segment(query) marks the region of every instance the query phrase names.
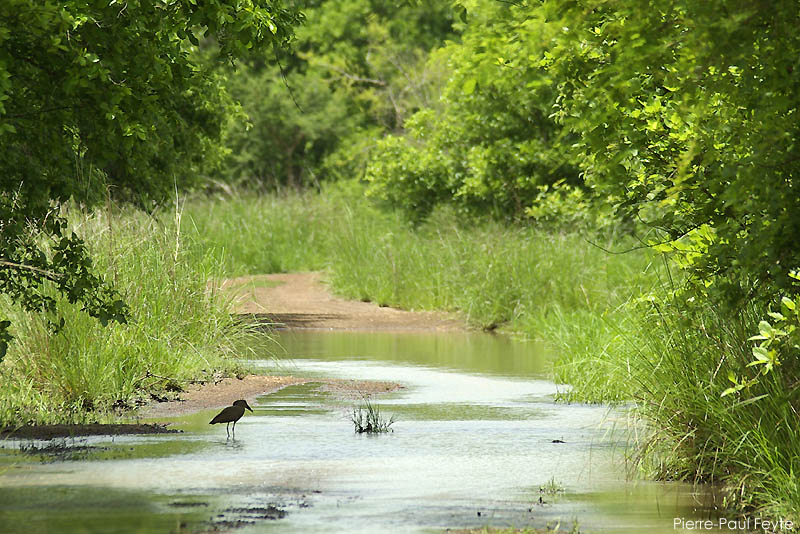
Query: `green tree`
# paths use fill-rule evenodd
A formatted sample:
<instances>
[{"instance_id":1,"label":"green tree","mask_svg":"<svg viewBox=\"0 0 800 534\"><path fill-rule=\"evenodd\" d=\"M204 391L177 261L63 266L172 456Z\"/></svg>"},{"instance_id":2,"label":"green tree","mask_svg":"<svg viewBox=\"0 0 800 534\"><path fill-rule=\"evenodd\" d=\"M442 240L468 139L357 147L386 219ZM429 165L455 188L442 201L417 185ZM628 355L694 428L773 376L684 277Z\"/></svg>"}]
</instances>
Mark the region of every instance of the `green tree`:
<instances>
[{"instance_id":1,"label":"green tree","mask_svg":"<svg viewBox=\"0 0 800 534\"><path fill-rule=\"evenodd\" d=\"M95 204L107 194L145 206L164 199L172 190L191 186L221 155L219 140L233 108L219 78L197 60L195 52L201 38L216 39L222 57L233 58L255 47L286 45L301 15L282 6L280 0L222 0L213 2L145 0L71 0L55 3L42 0L6 0L0 3L0 238L0 292L8 294L29 310L53 311L53 290L74 302L82 302L86 311L104 321L125 319L124 304L91 270L91 262L80 238L68 232L58 207L71 198L84 205ZM10 339L8 321L0 321L0 357Z\"/></svg>"},{"instance_id":2,"label":"green tree","mask_svg":"<svg viewBox=\"0 0 800 534\"><path fill-rule=\"evenodd\" d=\"M228 74L232 94L241 104L250 121L236 125L229 140L232 151L221 173L225 180L272 188L281 186L304 187L325 179L352 178L362 176L367 155L378 138L401 127L406 118L435 98L439 72L426 63L428 52L453 35L451 3L442 0L389 2L373 0L318 0L304 5L305 23L299 28L291 51L279 53L279 66L271 55L256 57Z\"/></svg>"},{"instance_id":3,"label":"green tree","mask_svg":"<svg viewBox=\"0 0 800 534\"><path fill-rule=\"evenodd\" d=\"M446 62L449 76L439 101L419 112L408 121L404 133L383 139L371 159L367 174L373 194L403 208L414 219L424 218L437 203L450 203L472 214L489 214L502 219L522 219L554 184L558 190L580 187L581 181L570 151L571 140L550 116L557 93L555 84L547 72L536 63L525 63L516 59L542 55L558 29L546 21L541 12L526 5L513 5L492 1L471 2L465 20L458 26L463 31L460 42L451 43L434 54L432 60Z\"/></svg>"},{"instance_id":4,"label":"green tree","mask_svg":"<svg viewBox=\"0 0 800 534\"><path fill-rule=\"evenodd\" d=\"M711 2L637 0L632 2L546 2L548 17L563 28L551 53L538 58L560 83L556 117L566 128L580 134L581 165L589 181L617 200L618 211L639 218L661 232L658 240L672 242L662 248L677 250L701 293L735 301L755 297L768 299L792 284L788 273L800 264L800 193L797 182L800 165L798 150L800 87L800 12L795 1L784 0L762 5L740 0L722 0ZM514 63L528 63L532 58L517 58Z\"/></svg>"}]
</instances>

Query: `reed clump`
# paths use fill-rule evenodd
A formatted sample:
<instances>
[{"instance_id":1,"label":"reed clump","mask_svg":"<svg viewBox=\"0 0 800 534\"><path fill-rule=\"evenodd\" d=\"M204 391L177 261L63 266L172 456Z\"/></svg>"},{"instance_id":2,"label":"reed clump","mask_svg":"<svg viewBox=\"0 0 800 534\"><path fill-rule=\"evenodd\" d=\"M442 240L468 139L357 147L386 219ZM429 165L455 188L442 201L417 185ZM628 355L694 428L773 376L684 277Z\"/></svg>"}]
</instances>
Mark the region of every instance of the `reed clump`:
<instances>
[{"instance_id":1,"label":"reed clump","mask_svg":"<svg viewBox=\"0 0 800 534\"><path fill-rule=\"evenodd\" d=\"M369 397L363 397L361 405L354 407L351 419L354 425L354 429L355 433L377 434L384 433L393 432L392 426L395 421L393 415L388 418L381 412L379 408L370 401Z\"/></svg>"}]
</instances>

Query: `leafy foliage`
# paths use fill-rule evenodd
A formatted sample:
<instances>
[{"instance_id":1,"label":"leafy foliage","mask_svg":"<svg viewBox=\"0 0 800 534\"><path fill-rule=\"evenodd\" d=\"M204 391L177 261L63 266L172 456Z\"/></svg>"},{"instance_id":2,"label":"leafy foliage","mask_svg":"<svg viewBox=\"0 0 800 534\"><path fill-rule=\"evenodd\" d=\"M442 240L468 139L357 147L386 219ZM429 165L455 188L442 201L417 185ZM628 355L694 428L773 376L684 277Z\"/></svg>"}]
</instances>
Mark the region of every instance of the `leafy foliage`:
<instances>
[{"instance_id":1,"label":"leafy foliage","mask_svg":"<svg viewBox=\"0 0 800 534\"><path fill-rule=\"evenodd\" d=\"M210 254L195 254L193 247L195 237L180 229L180 212L147 214L132 207L90 213L68 207L63 212L73 230L83 239L96 272L107 273L129 307L126 311L128 323L102 325L62 295L52 294L57 316L66 320L55 335L43 314L25 312L20 302L0 294L0 314L9 318L15 338L0 368L0 427L30 424L107 422L116 414L151 398L151 394L161 397L193 380L207 380L225 373L242 372L234 356L247 335L246 328L231 315L231 298L208 285L208 280L219 280L223 275L223 264Z\"/></svg>"},{"instance_id":2,"label":"leafy foliage","mask_svg":"<svg viewBox=\"0 0 800 534\"><path fill-rule=\"evenodd\" d=\"M449 2L382 2L375 0L318 0L304 6L305 24L299 28L291 51L278 53L278 65L269 57L254 57L234 71L227 70L232 95L240 101L251 122L235 125L229 140L231 153L221 174L225 180L271 188L285 186L299 187L318 184L320 180L361 177L370 148L378 137L401 126L409 115L432 100L440 69L426 63L427 52L452 34L452 15Z\"/></svg>"},{"instance_id":3,"label":"leafy foliage","mask_svg":"<svg viewBox=\"0 0 800 534\"><path fill-rule=\"evenodd\" d=\"M800 306L800 295L793 298L783 296L780 300L780 311L768 311L769 320L763 318L758 325L758 334L750 337L748 341L759 341L758 345L752 347L753 360L746 367L755 369L755 374L738 376L731 370L728 375L728 379L733 385L724 391L721 396L735 394L743 396L745 401L750 402L760 400L764 396L754 395L752 392L761 379L772 378L778 380L788 389L795 389L798 365L800 365ZM800 280L800 273L794 272L789 275L796 280Z\"/></svg>"},{"instance_id":4,"label":"leafy foliage","mask_svg":"<svg viewBox=\"0 0 800 534\"><path fill-rule=\"evenodd\" d=\"M21 209L45 206L50 199L62 201L71 196L84 200L99 192L93 180L105 180L116 196L141 201L164 198L176 185L190 185L213 152L230 104L217 78L199 66L191 54L199 34L217 38L222 55L235 56L253 46L285 43L299 16L281 7L280 3L252 2L170 3L145 0L91 3L68 1L63 6L27 0L11 0L0 7L0 66L0 131L5 149L0 157L3 191L15 191L25 202Z\"/></svg>"},{"instance_id":5,"label":"leafy foliage","mask_svg":"<svg viewBox=\"0 0 800 534\"><path fill-rule=\"evenodd\" d=\"M461 2L467 12L461 43L452 43L436 54L445 56L451 71L441 101L409 119L405 135L385 138L370 163L367 175L376 194L421 219L439 202L452 202L470 211L517 218L523 214L547 218L538 205L547 199L542 190L568 198L578 186L592 205L600 201L612 204L621 220L641 220L651 231L650 242L679 256L699 292L707 297L731 300L759 297L766 301L790 284L788 272L800 264L800 250L794 237L800 229L800 195L797 190L798 89L798 13L795 2L782 1L765 10L739 0L699 3L686 0L650 1L503 3L477 0ZM566 193L553 185L567 183Z\"/></svg>"},{"instance_id":6,"label":"leafy foliage","mask_svg":"<svg viewBox=\"0 0 800 534\"><path fill-rule=\"evenodd\" d=\"M52 289L65 295L72 302L82 301L85 310L103 320L123 320L126 311L120 300L91 270L91 264L81 239L64 231L65 224L58 207L72 197L81 204L97 204L109 191L114 197L147 206L164 199L173 189L192 186L205 168L221 158L218 141L233 107L218 78L193 58L200 37L216 38L222 56L233 57L253 47L286 44L300 15L283 7L279 0L257 0L205 2L169 2L146 0L87 2L80 0L52 3L35 0L10 0L0 3L0 181L0 290L19 300L28 310L53 311ZM4 352L8 341L7 320L0 322L0 352Z\"/></svg>"},{"instance_id":7,"label":"leafy foliage","mask_svg":"<svg viewBox=\"0 0 800 534\"><path fill-rule=\"evenodd\" d=\"M0 292L6 293L26 310L45 312L50 318L51 330L57 330L64 326L64 319L53 320L56 309L56 299L53 295L53 290L65 296L69 303L83 303L83 310L96 317L104 326L111 320L125 323L127 314L127 307L114 290L104 284L102 280L92 272L92 263L82 240L73 232L66 232L66 220L58 216L51 216L45 223L45 229L37 235L29 229L23 229L17 239L4 242L0 252L14 260L0 259ZM5 356L11 336L8 330L11 321L0 321L0 360ZM0 228L0 235L13 235L13 229L6 231L7 225ZM49 254L42 250L42 239L51 245Z\"/></svg>"},{"instance_id":8,"label":"leafy foliage","mask_svg":"<svg viewBox=\"0 0 800 534\"><path fill-rule=\"evenodd\" d=\"M406 123L406 135L388 137L380 143L367 171L373 194L401 207L415 219L424 218L437 203L451 202L474 214L490 213L497 217L519 219L544 191L563 185L570 189L581 184L570 150L571 140L550 117L556 95L555 84L546 71L534 65L508 61L509 56L524 58L541 51L556 30L528 6L483 1L474 3L463 31L461 42L449 44L435 55L446 59L451 74L438 104L419 112Z\"/></svg>"},{"instance_id":9,"label":"leafy foliage","mask_svg":"<svg viewBox=\"0 0 800 534\"><path fill-rule=\"evenodd\" d=\"M547 3L548 15L564 28L551 52L541 57L559 84L556 118L567 128L580 134L581 166L588 180L616 199L619 211L641 218L672 242L689 235L689 245L677 248L702 293L709 294L709 284L724 299L751 298L758 292L765 299L791 284L787 273L800 263L800 248L795 237L800 229L800 198L796 183L800 162L797 156L800 38L796 30L799 19L796 3L789 1L773 3L766 9L744 1L696 2L677 0L659 2Z\"/></svg>"}]
</instances>

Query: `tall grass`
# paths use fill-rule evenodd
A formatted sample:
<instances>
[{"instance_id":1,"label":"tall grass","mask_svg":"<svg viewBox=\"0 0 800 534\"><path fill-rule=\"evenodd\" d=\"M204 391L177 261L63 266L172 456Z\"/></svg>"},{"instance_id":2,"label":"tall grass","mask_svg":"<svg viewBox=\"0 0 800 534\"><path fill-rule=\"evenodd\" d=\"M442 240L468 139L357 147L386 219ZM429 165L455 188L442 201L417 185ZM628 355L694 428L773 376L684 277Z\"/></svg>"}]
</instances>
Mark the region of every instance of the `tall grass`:
<instances>
[{"instance_id":1,"label":"tall grass","mask_svg":"<svg viewBox=\"0 0 800 534\"><path fill-rule=\"evenodd\" d=\"M0 301L0 308L13 322L14 343L0 368L0 426L33 423L102 421L113 417L112 408L130 406L143 396L218 371L232 371L237 365L229 356L241 329L231 318L229 301L208 287L207 280L222 277L221 263L211 254L198 255L186 236L179 233L177 224L172 214L154 218L132 210L115 213L110 220L107 213L86 214L73 209L69 217L76 232L85 238L94 258L96 271L114 282L131 309L129 324L111 324L106 327L64 300L58 301L58 313L66 319L64 328L54 335L42 317L24 312L7 300Z\"/></svg>"},{"instance_id":2,"label":"tall grass","mask_svg":"<svg viewBox=\"0 0 800 534\"><path fill-rule=\"evenodd\" d=\"M326 226L336 221L335 211L339 206L333 201L310 193L304 194L290 193L282 196L246 194L216 198L197 198L186 204L181 221L182 235L192 237L189 247L191 256L198 259L209 256L226 272L232 276L321 269L325 267L331 247L329 241L331 229Z\"/></svg>"},{"instance_id":3,"label":"tall grass","mask_svg":"<svg viewBox=\"0 0 800 534\"><path fill-rule=\"evenodd\" d=\"M751 335L758 332L758 324L766 311L756 306L733 310L722 307L690 307L675 302L644 319L643 324L650 327L652 334L645 337L646 346L633 356L633 372L638 412L648 423L649 434L639 453L639 462L658 478L716 483L728 488L732 504L745 511L796 521L800 520L800 436L795 355L790 355L783 367L760 379L742 395L723 396L723 392L732 385L728 374L753 377L757 372L747 365L753 360Z\"/></svg>"}]
</instances>

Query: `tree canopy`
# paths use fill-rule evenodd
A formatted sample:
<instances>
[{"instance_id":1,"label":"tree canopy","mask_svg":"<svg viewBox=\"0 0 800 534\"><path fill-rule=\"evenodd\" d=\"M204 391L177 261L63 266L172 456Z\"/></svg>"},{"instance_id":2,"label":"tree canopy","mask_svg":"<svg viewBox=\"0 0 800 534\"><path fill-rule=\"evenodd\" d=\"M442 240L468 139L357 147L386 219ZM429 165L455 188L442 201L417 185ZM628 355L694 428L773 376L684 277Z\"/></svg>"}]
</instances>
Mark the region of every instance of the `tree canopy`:
<instances>
[{"instance_id":1,"label":"tree canopy","mask_svg":"<svg viewBox=\"0 0 800 534\"><path fill-rule=\"evenodd\" d=\"M301 16L297 10L285 7L280 0L218 0L210 3L193 0L69 0L61 2L42 0L6 0L0 4L0 241L0 292L7 293L29 310L53 310L53 287L72 302L83 302L85 310L103 320L124 318L124 304L91 271L91 262L78 237L68 232L58 206L70 199L87 206L96 203L108 195L145 206L164 199L173 190L190 186L223 156L219 138L235 107L217 75L197 59L196 49L207 40L217 41L221 57L231 59L252 49L285 46ZM0 357L9 339L8 321L0 321Z\"/></svg>"},{"instance_id":2,"label":"tree canopy","mask_svg":"<svg viewBox=\"0 0 800 534\"><path fill-rule=\"evenodd\" d=\"M613 2L576 4L566 8L553 4L547 14L563 28L552 51L541 60L559 82L559 97L555 118L569 130L581 133L578 149L586 179L616 200L619 210L634 215L662 233L651 241L671 241L665 248L678 251L699 286L715 285L727 297L771 296L774 290L787 289L792 283L789 273L800 265L800 249L796 237L800 231L800 194L796 181L800 167L798 155L800 88L800 37L796 31L800 18L796 2L780 1L765 7L742 1L698 2L675 0L667 2Z\"/></svg>"},{"instance_id":3,"label":"tree canopy","mask_svg":"<svg viewBox=\"0 0 800 534\"><path fill-rule=\"evenodd\" d=\"M387 2L375 0L325 0L303 3L304 24L298 28L291 50L279 51L277 65L273 57L255 57L225 72L232 95L240 102L249 119L234 125L228 140L231 151L220 173L223 180L249 186L272 188L287 186L301 188L327 180L361 177L371 146L384 134L401 128L406 118L435 100L442 71L426 62L429 52L454 35L451 4L445 0Z\"/></svg>"},{"instance_id":4,"label":"tree canopy","mask_svg":"<svg viewBox=\"0 0 800 534\"><path fill-rule=\"evenodd\" d=\"M795 283L788 274L800 264L800 196L797 185L800 88L800 13L795 2L787 0L760 6L739 0L696 3L690 0L541 2L498 3L490 0L463 0L467 16L462 41L443 48L452 72L438 106L423 110L409 120L406 132L383 140L367 174L375 194L405 208L413 217L423 216L437 203L445 202L501 217L516 217L521 211L538 217L554 207L552 194L561 192L561 198L590 198L613 205L619 220L637 221L647 232L646 243L677 253L699 291L733 301L758 295L765 299Z\"/></svg>"}]
</instances>

